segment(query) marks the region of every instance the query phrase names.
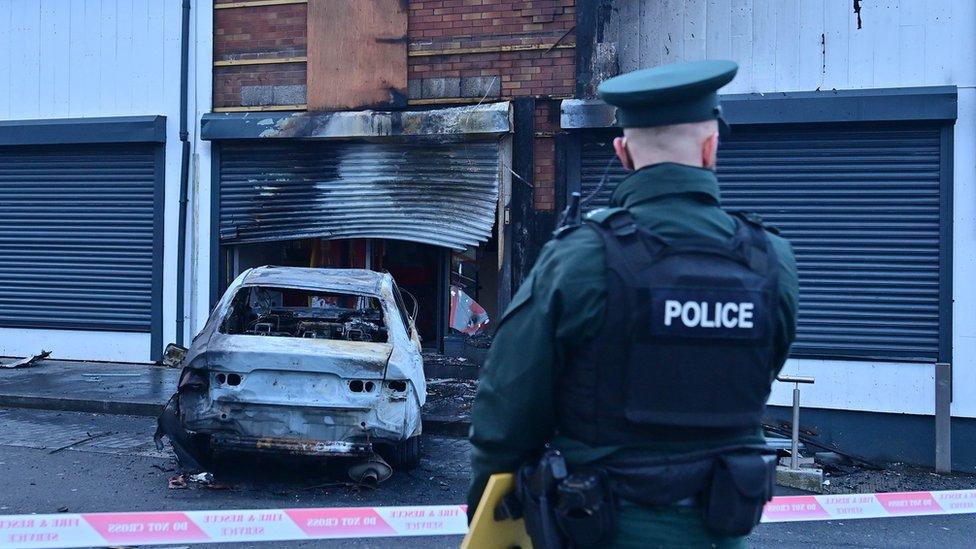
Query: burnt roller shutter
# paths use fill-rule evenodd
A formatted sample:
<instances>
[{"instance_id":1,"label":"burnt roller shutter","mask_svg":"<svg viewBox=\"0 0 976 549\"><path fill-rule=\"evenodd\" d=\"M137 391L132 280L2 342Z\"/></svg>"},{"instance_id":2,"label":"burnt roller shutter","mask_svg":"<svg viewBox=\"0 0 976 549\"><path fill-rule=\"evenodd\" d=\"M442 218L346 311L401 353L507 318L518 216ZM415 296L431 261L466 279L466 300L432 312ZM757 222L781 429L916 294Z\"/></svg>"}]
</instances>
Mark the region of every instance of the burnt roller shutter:
<instances>
[{"instance_id":1,"label":"burnt roller shutter","mask_svg":"<svg viewBox=\"0 0 976 549\"><path fill-rule=\"evenodd\" d=\"M489 238L495 219L500 171L498 141L433 144L434 143L286 142L226 142L220 149L219 195L220 243L229 244L314 237L335 238L384 238L408 240L457 249L478 244Z\"/></svg>"},{"instance_id":2,"label":"burnt roller shutter","mask_svg":"<svg viewBox=\"0 0 976 549\"><path fill-rule=\"evenodd\" d=\"M940 255L940 187L941 125L893 123L870 125L737 126L720 147L718 175L722 186L723 206L728 209L754 211L779 228L795 249L800 279L800 310L794 356L833 356L936 361L939 353ZM582 145L581 187L584 198L596 188L612 151L606 132L586 136ZM624 173L614 162L606 185L586 207L590 209L604 205Z\"/></svg>"},{"instance_id":3,"label":"burnt roller shutter","mask_svg":"<svg viewBox=\"0 0 976 549\"><path fill-rule=\"evenodd\" d=\"M152 144L103 144L95 145L54 145L0 146L0 326L33 327L150 332L152 315L154 220L156 177L156 146Z\"/></svg>"}]
</instances>

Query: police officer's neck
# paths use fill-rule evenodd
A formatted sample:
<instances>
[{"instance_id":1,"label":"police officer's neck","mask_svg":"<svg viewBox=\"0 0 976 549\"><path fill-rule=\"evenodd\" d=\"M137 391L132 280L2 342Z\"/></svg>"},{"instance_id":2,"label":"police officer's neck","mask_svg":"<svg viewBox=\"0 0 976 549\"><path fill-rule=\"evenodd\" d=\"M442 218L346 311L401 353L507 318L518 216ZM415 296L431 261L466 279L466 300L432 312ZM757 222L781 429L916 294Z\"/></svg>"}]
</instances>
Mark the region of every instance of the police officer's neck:
<instances>
[{"instance_id":1,"label":"police officer's neck","mask_svg":"<svg viewBox=\"0 0 976 549\"><path fill-rule=\"evenodd\" d=\"M677 164L697 168L706 168L704 160L705 156L700 150L670 150L653 148L643 149L637 149L628 147L628 152L634 170L640 169L644 167L660 164Z\"/></svg>"},{"instance_id":2,"label":"police officer's neck","mask_svg":"<svg viewBox=\"0 0 976 549\"><path fill-rule=\"evenodd\" d=\"M698 162L689 161L686 159L664 158L655 158L647 161L635 162L633 167L634 171L644 168L664 164L675 164L688 167L701 169L706 168L699 158Z\"/></svg>"}]
</instances>

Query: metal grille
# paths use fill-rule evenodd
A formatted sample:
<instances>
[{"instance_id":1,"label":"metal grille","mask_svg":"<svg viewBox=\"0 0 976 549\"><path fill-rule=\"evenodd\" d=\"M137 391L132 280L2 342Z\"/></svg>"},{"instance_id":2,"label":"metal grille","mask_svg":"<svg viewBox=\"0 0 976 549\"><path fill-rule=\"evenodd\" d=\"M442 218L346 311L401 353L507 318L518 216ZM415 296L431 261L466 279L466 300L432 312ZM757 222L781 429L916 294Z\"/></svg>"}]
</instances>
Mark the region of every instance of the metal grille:
<instances>
[{"instance_id":1,"label":"metal grille","mask_svg":"<svg viewBox=\"0 0 976 549\"><path fill-rule=\"evenodd\" d=\"M940 128L934 125L899 125L767 126L737 127L720 148L719 171L724 208L753 211L778 228L795 248L800 279L800 306L794 356L833 356L936 361L938 356L940 301ZM584 198L597 187L612 149L606 134L591 136L582 145L581 186ZM606 186L587 205L588 210L608 204L610 192L626 174L613 163Z\"/></svg>"},{"instance_id":2,"label":"metal grille","mask_svg":"<svg viewBox=\"0 0 976 549\"><path fill-rule=\"evenodd\" d=\"M153 264L155 167L154 145L123 144L119 145L59 145L0 147L0 322L1 326L67 328L150 332Z\"/></svg>"},{"instance_id":3,"label":"metal grille","mask_svg":"<svg viewBox=\"0 0 976 549\"><path fill-rule=\"evenodd\" d=\"M442 144L420 143L355 143L351 142L225 143L220 152L220 239L225 244L317 237L334 238L385 238L407 240L459 249L487 240L494 224L500 173L498 141Z\"/></svg>"}]
</instances>

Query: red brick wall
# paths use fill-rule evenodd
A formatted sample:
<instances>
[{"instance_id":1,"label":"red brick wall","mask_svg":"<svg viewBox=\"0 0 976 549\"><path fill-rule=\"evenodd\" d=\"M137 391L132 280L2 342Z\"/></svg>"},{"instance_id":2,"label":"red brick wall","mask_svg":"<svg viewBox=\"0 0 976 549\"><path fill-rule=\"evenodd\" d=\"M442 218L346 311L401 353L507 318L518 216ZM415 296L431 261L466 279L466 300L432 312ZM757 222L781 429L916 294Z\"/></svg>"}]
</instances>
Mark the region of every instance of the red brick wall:
<instances>
[{"instance_id":1,"label":"red brick wall","mask_svg":"<svg viewBox=\"0 0 976 549\"><path fill-rule=\"evenodd\" d=\"M248 86L261 86L306 85L306 66L302 63L288 63L286 64L250 65L223 67L214 67L214 84L213 99L215 108L226 107L234 107L243 105L242 90ZM272 102L268 104L293 104L293 102Z\"/></svg>"},{"instance_id":2,"label":"red brick wall","mask_svg":"<svg viewBox=\"0 0 976 549\"><path fill-rule=\"evenodd\" d=\"M412 55L408 61L408 79L415 80L438 78L497 77L500 82L499 95L491 96L493 100L523 96L538 97L535 123L537 136L534 143L534 207L539 210L554 209L555 149L552 134L558 131L558 99L574 96L575 86L575 0L410 0L408 31ZM520 51L460 52L419 57L416 53L448 50L518 48L540 45L545 48ZM444 102L440 99L420 98L420 102ZM420 86L411 86L411 98L417 101L413 94ZM559 47L548 47L558 41Z\"/></svg>"},{"instance_id":3,"label":"red brick wall","mask_svg":"<svg viewBox=\"0 0 976 549\"><path fill-rule=\"evenodd\" d=\"M412 38L495 37L512 36L547 32L559 27L566 31L575 24L575 0L410 0L410 33Z\"/></svg>"},{"instance_id":4,"label":"red brick wall","mask_svg":"<svg viewBox=\"0 0 976 549\"><path fill-rule=\"evenodd\" d=\"M555 206L554 202L555 180L555 143L554 134L560 130L558 120L560 109L559 99L548 101L537 101L534 120L536 136L534 143L534 164L533 191L535 208L539 210L553 210Z\"/></svg>"},{"instance_id":5,"label":"red brick wall","mask_svg":"<svg viewBox=\"0 0 976 549\"><path fill-rule=\"evenodd\" d=\"M214 61L247 59L306 56L306 22L307 4L285 4L284 5L254 6L214 10ZM296 63L225 66L214 66L214 108L239 106L243 104L241 91L243 86L261 86L306 85L306 67L304 62ZM232 0L217 1L218 5Z\"/></svg>"},{"instance_id":6,"label":"red brick wall","mask_svg":"<svg viewBox=\"0 0 976 549\"><path fill-rule=\"evenodd\" d=\"M214 9L214 55L216 60L273 54L282 56L299 55L305 56L306 50L306 20L307 4L286 4L284 5L258 6L232 9Z\"/></svg>"}]
</instances>

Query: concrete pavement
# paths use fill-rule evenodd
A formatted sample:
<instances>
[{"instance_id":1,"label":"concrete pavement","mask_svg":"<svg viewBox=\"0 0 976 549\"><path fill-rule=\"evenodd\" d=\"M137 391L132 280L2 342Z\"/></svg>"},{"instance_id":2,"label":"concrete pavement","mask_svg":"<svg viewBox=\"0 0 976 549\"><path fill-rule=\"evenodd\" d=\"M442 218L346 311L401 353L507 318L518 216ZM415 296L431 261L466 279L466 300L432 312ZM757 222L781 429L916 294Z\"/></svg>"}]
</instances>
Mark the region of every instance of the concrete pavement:
<instances>
[{"instance_id":1,"label":"concrete pavement","mask_svg":"<svg viewBox=\"0 0 976 549\"><path fill-rule=\"evenodd\" d=\"M176 389L180 370L147 364L126 364L49 360L44 360L31 367L15 369L0 369L0 406L83 412L96 412L125 415L156 416Z\"/></svg>"}]
</instances>

